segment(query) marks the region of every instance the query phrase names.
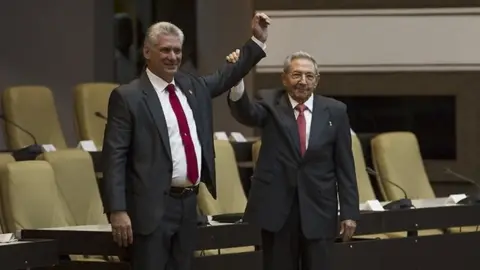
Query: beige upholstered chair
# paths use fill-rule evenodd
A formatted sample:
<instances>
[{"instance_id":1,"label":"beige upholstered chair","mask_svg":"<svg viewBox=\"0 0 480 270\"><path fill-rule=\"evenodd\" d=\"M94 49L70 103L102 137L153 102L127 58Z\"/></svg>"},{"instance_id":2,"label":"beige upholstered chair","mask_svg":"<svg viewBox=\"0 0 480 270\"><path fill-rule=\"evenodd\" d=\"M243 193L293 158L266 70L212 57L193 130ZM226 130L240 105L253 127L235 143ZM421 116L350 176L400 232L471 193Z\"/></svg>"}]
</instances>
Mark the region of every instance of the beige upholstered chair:
<instances>
[{"instance_id":1,"label":"beige upholstered chair","mask_svg":"<svg viewBox=\"0 0 480 270\"><path fill-rule=\"evenodd\" d=\"M360 141L356 135L352 135L352 149L355 165L356 175L357 179L357 183L359 194L359 199L360 203L364 203L368 200L377 200L376 196L370 181L369 174L368 176L366 165L362 148Z\"/></svg>"},{"instance_id":2,"label":"beige upholstered chair","mask_svg":"<svg viewBox=\"0 0 480 270\"><path fill-rule=\"evenodd\" d=\"M352 149L355 165L357 183L359 195L359 202L362 203L366 202L368 200L375 200L377 199L371 183L368 174L366 170L366 165L362 148L360 141L356 135L352 135ZM362 238L373 239L378 238L383 239L391 237L400 237L396 234L386 235L388 234L373 234L371 235L360 235L355 238Z\"/></svg>"},{"instance_id":3,"label":"beige upholstered chair","mask_svg":"<svg viewBox=\"0 0 480 270\"><path fill-rule=\"evenodd\" d=\"M75 108L76 122L80 140L93 140L97 147L101 147L103 142L103 138L106 121L95 114L99 113L104 116L107 116L108 101L111 93L119 84L105 83L84 83L76 86L75 91Z\"/></svg>"},{"instance_id":4,"label":"beige upholstered chair","mask_svg":"<svg viewBox=\"0 0 480 270\"><path fill-rule=\"evenodd\" d=\"M42 159L48 162L53 169L55 177L56 184L59 190L61 196L70 212L71 213L76 225L89 225L108 224L107 216L103 213L103 208L97 180L95 174L91 157L89 153L78 149L66 149L53 152L47 152L41 155L38 159Z\"/></svg>"},{"instance_id":5,"label":"beige upholstered chair","mask_svg":"<svg viewBox=\"0 0 480 270\"><path fill-rule=\"evenodd\" d=\"M225 213L243 213L246 206L247 200L240 178L233 148L229 141L221 140L215 140L214 145L216 156L215 160L216 172L217 200L224 214Z\"/></svg>"},{"instance_id":6,"label":"beige upholstered chair","mask_svg":"<svg viewBox=\"0 0 480 270\"><path fill-rule=\"evenodd\" d=\"M262 143L260 139L259 140L252 144L252 155L253 167L255 170L257 159L258 161L259 151L260 153L261 143Z\"/></svg>"},{"instance_id":7,"label":"beige upholstered chair","mask_svg":"<svg viewBox=\"0 0 480 270\"><path fill-rule=\"evenodd\" d=\"M214 144L216 156L215 160L217 185L217 201L212 197L205 185L201 184L199 187L198 201L201 212L206 215L212 215L230 213L243 213L245 209L247 201L240 178L233 148L229 141L221 140L215 140ZM196 256L207 256L223 254L237 253L254 251L254 246L247 246L245 247L239 247L216 250L211 250L196 252Z\"/></svg>"},{"instance_id":8,"label":"beige upholstered chair","mask_svg":"<svg viewBox=\"0 0 480 270\"><path fill-rule=\"evenodd\" d=\"M2 104L5 117L11 121L19 125L32 134L36 139L38 144L52 144L58 149L67 147L58 117L53 94L49 88L41 86L18 86L9 88L3 92L2 99ZM8 144L11 149L18 149L34 143L32 137L17 127L9 123L5 123Z\"/></svg>"},{"instance_id":9,"label":"beige upholstered chair","mask_svg":"<svg viewBox=\"0 0 480 270\"><path fill-rule=\"evenodd\" d=\"M197 202L200 212L204 215L216 215L224 213L221 207L218 202L213 197L209 191L204 183L200 183L199 186L199 190L197 198Z\"/></svg>"},{"instance_id":10,"label":"beige upholstered chair","mask_svg":"<svg viewBox=\"0 0 480 270\"><path fill-rule=\"evenodd\" d=\"M5 167L8 163L15 162L15 160L11 154L9 153L0 153L0 172L4 171ZM0 233L4 233L8 232L6 225L5 218L3 211L3 203L1 200L2 196L0 192ZM2 175L0 173L0 182L1 184L1 179ZM0 187L1 189L1 185L0 183Z\"/></svg>"},{"instance_id":11,"label":"beige upholstered chair","mask_svg":"<svg viewBox=\"0 0 480 270\"><path fill-rule=\"evenodd\" d=\"M20 229L29 229L70 226L75 225L74 220L70 213L66 208L57 188L53 168L45 161L23 161L19 162L13 162L6 164L1 172L0 182L1 190L1 197L4 213L7 231L14 232Z\"/></svg>"},{"instance_id":12,"label":"beige upholstered chair","mask_svg":"<svg viewBox=\"0 0 480 270\"><path fill-rule=\"evenodd\" d=\"M404 198L403 192L397 187L387 182L388 181L395 183L404 189L410 199L431 199L436 197L431 186L423 164L423 160L420 151L418 142L415 135L410 132L390 132L377 135L371 142L373 163L377 173L377 180L384 197L391 201L398 200ZM418 235L428 235L441 234L442 230L421 230Z\"/></svg>"}]
</instances>

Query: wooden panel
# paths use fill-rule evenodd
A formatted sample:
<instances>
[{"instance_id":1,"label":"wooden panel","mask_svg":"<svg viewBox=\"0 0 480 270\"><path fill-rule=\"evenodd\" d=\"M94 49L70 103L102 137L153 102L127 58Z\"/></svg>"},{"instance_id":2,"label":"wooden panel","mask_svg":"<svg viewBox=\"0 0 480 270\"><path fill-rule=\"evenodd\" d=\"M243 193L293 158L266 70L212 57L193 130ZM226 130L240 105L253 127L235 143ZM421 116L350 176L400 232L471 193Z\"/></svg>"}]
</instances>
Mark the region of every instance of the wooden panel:
<instances>
[{"instance_id":1,"label":"wooden panel","mask_svg":"<svg viewBox=\"0 0 480 270\"><path fill-rule=\"evenodd\" d=\"M329 0L257 0L253 2L255 10L290 10L313 9L388 9L411 8L422 8L445 7L473 7L480 6L480 0L437 0L433 1L425 0L343 0L341 1Z\"/></svg>"}]
</instances>

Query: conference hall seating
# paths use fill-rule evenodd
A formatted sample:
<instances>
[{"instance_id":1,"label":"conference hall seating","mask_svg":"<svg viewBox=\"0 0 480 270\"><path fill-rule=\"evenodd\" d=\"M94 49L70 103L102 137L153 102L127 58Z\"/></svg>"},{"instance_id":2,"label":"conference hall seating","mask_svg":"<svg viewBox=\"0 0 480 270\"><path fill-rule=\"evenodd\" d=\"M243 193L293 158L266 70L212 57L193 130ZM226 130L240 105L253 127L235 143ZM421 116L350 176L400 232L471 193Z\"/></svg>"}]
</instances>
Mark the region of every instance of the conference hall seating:
<instances>
[{"instance_id":1,"label":"conference hall seating","mask_svg":"<svg viewBox=\"0 0 480 270\"><path fill-rule=\"evenodd\" d=\"M105 83L84 83L76 86L74 91L75 117L78 134L80 140L92 140L99 150L101 149L106 121L103 117L107 117L107 110L109 97L112 90L116 88L119 84Z\"/></svg>"},{"instance_id":2,"label":"conference hall seating","mask_svg":"<svg viewBox=\"0 0 480 270\"><path fill-rule=\"evenodd\" d=\"M416 136L410 132L389 132L380 134L373 138L371 143L373 164L377 173L377 181L383 196L391 201L402 199L406 196L402 190L388 182L393 182L404 189L409 199L432 199L436 197L425 170L418 142ZM447 232L466 232L477 231L477 226L472 227L449 228ZM432 235L444 233L440 230L419 230L419 235Z\"/></svg>"},{"instance_id":3,"label":"conference hall seating","mask_svg":"<svg viewBox=\"0 0 480 270\"><path fill-rule=\"evenodd\" d=\"M48 88L44 86L35 86L19 86L11 87L5 90L2 95L2 106L5 119L5 128L7 135L7 143L10 150L19 149L32 144L37 143L41 145L46 144L54 145L58 149L68 148L64 136L59 120L52 91Z\"/></svg>"}]
</instances>

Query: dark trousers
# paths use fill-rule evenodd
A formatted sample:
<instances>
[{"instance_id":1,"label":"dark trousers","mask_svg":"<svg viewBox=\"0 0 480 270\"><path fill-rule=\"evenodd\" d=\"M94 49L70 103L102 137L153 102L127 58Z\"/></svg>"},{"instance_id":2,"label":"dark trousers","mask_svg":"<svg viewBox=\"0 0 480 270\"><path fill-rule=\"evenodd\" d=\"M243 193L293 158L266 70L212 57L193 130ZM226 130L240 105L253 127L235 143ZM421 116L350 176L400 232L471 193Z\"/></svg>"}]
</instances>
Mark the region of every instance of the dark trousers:
<instances>
[{"instance_id":1,"label":"dark trousers","mask_svg":"<svg viewBox=\"0 0 480 270\"><path fill-rule=\"evenodd\" d=\"M134 235L132 250L133 254L131 263L133 270L191 270L191 263L193 258L197 228L196 194L193 192L185 196L171 195L167 197L165 211L160 226L152 233L148 235Z\"/></svg>"},{"instance_id":2,"label":"dark trousers","mask_svg":"<svg viewBox=\"0 0 480 270\"><path fill-rule=\"evenodd\" d=\"M264 270L329 270L333 269L331 265L333 260L333 249L334 239L307 239L303 234L301 227L300 211L299 207L298 198L296 196L289 215L282 229L277 232L270 232L262 229L262 241Z\"/></svg>"}]
</instances>

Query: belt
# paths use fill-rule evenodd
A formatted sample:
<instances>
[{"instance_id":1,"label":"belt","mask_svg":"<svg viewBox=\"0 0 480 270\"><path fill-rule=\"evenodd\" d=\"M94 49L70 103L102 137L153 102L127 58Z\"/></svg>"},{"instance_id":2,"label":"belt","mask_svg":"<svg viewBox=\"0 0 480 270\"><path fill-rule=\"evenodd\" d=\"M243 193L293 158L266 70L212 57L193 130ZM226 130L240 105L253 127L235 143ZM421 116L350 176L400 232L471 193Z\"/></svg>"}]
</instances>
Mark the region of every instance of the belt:
<instances>
[{"instance_id":1,"label":"belt","mask_svg":"<svg viewBox=\"0 0 480 270\"><path fill-rule=\"evenodd\" d=\"M194 186L184 187L173 187L173 185L170 189L170 195L176 197L185 197L194 194L198 194L199 187L196 185Z\"/></svg>"}]
</instances>

